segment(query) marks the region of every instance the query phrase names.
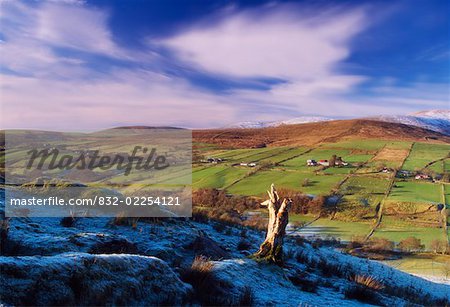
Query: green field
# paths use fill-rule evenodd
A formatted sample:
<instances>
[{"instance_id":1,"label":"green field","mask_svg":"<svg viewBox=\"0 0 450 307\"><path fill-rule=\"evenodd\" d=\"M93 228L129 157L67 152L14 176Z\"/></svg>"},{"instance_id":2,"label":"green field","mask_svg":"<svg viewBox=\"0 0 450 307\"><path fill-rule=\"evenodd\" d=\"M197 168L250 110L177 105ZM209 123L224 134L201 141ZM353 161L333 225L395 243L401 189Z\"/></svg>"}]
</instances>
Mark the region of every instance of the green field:
<instances>
[{"instance_id":1,"label":"green field","mask_svg":"<svg viewBox=\"0 0 450 307\"><path fill-rule=\"evenodd\" d=\"M445 159L443 163L444 163L444 171L446 172L450 172L450 159Z\"/></svg>"},{"instance_id":2,"label":"green field","mask_svg":"<svg viewBox=\"0 0 450 307\"><path fill-rule=\"evenodd\" d=\"M446 255L422 254L416 255L411 255L398 260L383 261L383 263L398 269L409 273L441 278L442 277L449 278L448 273L446 267L450 261L450 256Z\"/></svg>"},{"instance_id":3,"label":"green field","mask_svg":"<svg viewBox=\"0 0 450 307\"><path fill-rule=\"evenodd\" d=\"M445 201L446 204L449 209L450 207L450 184L446 184L447 185L444 185Z\"/></svg>"},{"instance_id":4,"label":"green field","mask_svg":"<svg viewBox=\"0 0 450 307\"><path fill-rule=\"evenodd\" d=\"M429 163L449 156L450 150L450 145L433 144L433 145L422 143L415 143L410 154L408 158L403 165L403 169L412 171L417 170L423 169ZM443 171L442 163L436 163L429 167L429 168L435 172L442 173Z\"/></svg>"},{"instance_id":5,"label":"green field","mask_svg":"<svg viewBox=\"0 0 450 307\"><path fill-rule=\"evenodd\" d=\"M340 191L345 195L364 194L368 194L383 195L388 188L391 179L384 176L366 175L356 175L348 179L345 184L343 184Z\"/></svg>"},{"instance_id":6,"label":"green field","mask_svg":"<svg viewBox=\"0 0 450 307\"><path fill-rule=\"evenodd\" d=\"M249 169L237 168L222 166L217 166L213 167L198 168L193 170L192 176L192 180L193 188L221 188L226 186L230 184L236 180L243 177L250 171Z\"/></svg>"},{"instance_id":7,"label":"green field","mask_svg":"<svg viewBox=\"0 0 450 307\"><path fill-rule=\"evenodd\" d=\"M373 237L380 237L388 239L392 241L397 242L412 236L417 238L421 240L422 244L425 244L426 248L429 248L431 241L436 239L440 240L444 240L444 234L442 228L422 227L416 226L411 223L408 223L398 219L391 217L384 217L382 222L380 226L373 235Z\"/></svg>"},{"instance_id":8,"label":"green field","mask_svg":"<svg viewBox=\"0 0 450 307\"><path fill-rule=\"evenodd\" d=\"M245 178L228 188L227 191L233 194L244 195L249 195L260 196L265 195L267 188L273 183L278 187L282 187L304 192L304 193L318 195L324 195L329 193L333 186L334 186L345 177L342 175L317 175L305 173L300 171L284 170L261 170L252 175ZM302 183L306 178L310 180L310 185L306 187L302 187Z\"/></svg>"},{"instance_id":9,"label":"green field","mask_svg":"<svg viewBox=\"0 0 450 307\"><path fill-rule=\"evenodd\" d=\"M439 203L441 200L440 192L440 188L439 184L428 182L401 181L400 181L397 181L390 194L387 201L396 202L408 202L431 203Z\"/></svg>"},{"instance_id":10,"label":"green field","mask_svg":"<svg viewBox=\"0 0 450 307\"><path fill-rule=\"evenodd\" d=\"M346 241L350 241L353 236L358 236L368 234L372 225L368 223L350 222L346 222L322 218L305 227L299 230L299 234L309 236L332 237L339 238Z\"/></svg>"},{"instance_id":11,"label":"green field","mask_svg":"<svg viewBox=\"0 0 450 307\"><path fill-rule=\"evenodd\" d=\"M346 140L348 141L343 141L331 144L327 144L327 147L332 148L356 149L359 150L368 150L375 151L381 148L387 144L388 143L403 143L401 142L395 142L383 140Z\"/></svg>"},{"instance_id":12,"label":"green field","mask_svg":"<svg viewBox=\"0 0 450 307\"><path fill-rule=\"evenodd\" d=\"M328 195L339 186L338 192L344 196L342 204L346 209L340 211L333 220L322 218L301 230L302 234L339 237L344 240L350 240L353 235L368 235L374 224L375 205L379 204L385 198L385 209L392 213L396 210L407 210L412 208L420 212L442 201L442 188L440 183L410 179L406 180L397 179L386 200L385 196L395 173L391 171L386 173L380 172L380 165L395 168L404 164L404 169L414 170L422 168L432 162L447 156L450 149L450 145L414 143L410 152L412 142L377 140L350 140L329 144L324 144L314 147L288 147L226 150L222 151L212 150L210 156L227 158L225 162L221 164L196 167L193 174L193 188L204 187L226 188L227 192L232 194L264 197L267 189L273 183L279 188L286 188L314 195ZM422 215L414 215L414 220L408 222L391 215L384 216L379 227L374 233L373 237L384 237L397 243L409 236L417 236L427 247L434 238L444 238L444 231L438 227L438 213L429 211ZM329 160L333 154L341 157L350 165L343 167L322 168L318 166L312 167L305 165L308 159L320 160L324 159ZM430 169L441 172L450 168L450 158L431 164ZM309 216L292 215L291 222L309 222L315 217ZM259 166L252 168L231 165L238 162L257 162ZM448 202L450 198L450 186L445 185L445 196ZM339 218L353 222L338 220ZM310 182L305 186L306 179ZM427 223L434 226L426 227Z\"/></svg>"}]
</instances>

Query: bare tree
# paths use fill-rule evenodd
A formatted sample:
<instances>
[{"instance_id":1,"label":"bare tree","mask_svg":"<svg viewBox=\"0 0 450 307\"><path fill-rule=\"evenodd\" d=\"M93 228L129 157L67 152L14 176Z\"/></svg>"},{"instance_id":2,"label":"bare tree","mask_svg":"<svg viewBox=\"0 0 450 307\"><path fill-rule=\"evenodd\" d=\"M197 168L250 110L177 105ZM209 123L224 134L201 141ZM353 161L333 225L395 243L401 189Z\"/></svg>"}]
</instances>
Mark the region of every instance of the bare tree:
<instances>
[{"instance_id":1,"label":"bare tree","mask_svg":"<svg viewBox=\"0 0 450 307\"><path fill-rule=\"evenodd\" d=\"M258 251L254 256L260 259L264 259L281 265L283 261L283 240L288 222L288 212L292 203L292 199L285 199L281 200L273 184L272 183L270 192L268 190L269 199L262 203L263 206L267 206L269 213L269 219L267 233L265 240L261 245Z\"/></svg>"}]
</instances>

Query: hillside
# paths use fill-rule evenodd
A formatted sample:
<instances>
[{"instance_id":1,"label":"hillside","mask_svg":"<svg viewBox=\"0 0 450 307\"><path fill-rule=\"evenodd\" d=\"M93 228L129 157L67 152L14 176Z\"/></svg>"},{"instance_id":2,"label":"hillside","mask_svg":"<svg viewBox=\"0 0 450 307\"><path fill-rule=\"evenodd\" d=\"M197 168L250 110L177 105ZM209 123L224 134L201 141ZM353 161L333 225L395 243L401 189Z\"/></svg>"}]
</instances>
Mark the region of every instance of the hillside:
<instances>
[{"instance_id":1,"label":"hillside","mask_svg":"<svg viewBox=\"0 0 450 307\"><path fill-rule=\"evenodd\" d=\"M139 220L134 228L103 218L80 218L70 227L64 227L58 218L10 219L11 226L0 261L3 268L1 278L3 286L0 290L1 304L20 306L25 305L58 306L65 305L98 306L105 302L109 305L175 306L186 305L202 306L209 305L243 306L278 305L292 306L297 305L326 305L359 306L363 304L389 306L431 305L436 306L445 305L450 298L449 285L434 283L399 271L379 263L346 255L332 249L291 237L287 238L285 245L286 264L283 268L249 259L246 255L255 252L264 234L256 230L239 228L210 221L197 222L190 220ZM354 276L371 277L380 289L368 287L353 281ZM203 255L205 260L196 263L202 267L190 266L197 255ZM247 242L244 248L241 242Z\"/></svg>"},{"instance_id":2,"label":"hillside","mask_svg":"<svg viewBox=\"0 0 450 307\"><path fill-rule=\"evenodd\" d=\"M428 110L414 113L407 115L402 115L380 116L369 118L375 120L394 123L400 123L408 125L415 126L438 132L442 133L446 135L450 135L450 110Z\"/></svg>"},{"instance_id":3,"label":"hillside","mask_svg":"<svg viewBox=\"0 0 450 307\"><path fill-rule=\"evenodd\" d=\"M450 137L437 132L418 127L397 123L393 123L371 120L358 119L354 120L341 120L291 125L286 125L257 129L228 129L194 130L193 137L195 141L203 143L211 143L220 145L224 147L239 147L246 148L250 147L271 146L306 145L313 145L328 142L334 142L347 139L385 139L394 140L439 142L450 143Z\"/></svg>"}]
</instances>

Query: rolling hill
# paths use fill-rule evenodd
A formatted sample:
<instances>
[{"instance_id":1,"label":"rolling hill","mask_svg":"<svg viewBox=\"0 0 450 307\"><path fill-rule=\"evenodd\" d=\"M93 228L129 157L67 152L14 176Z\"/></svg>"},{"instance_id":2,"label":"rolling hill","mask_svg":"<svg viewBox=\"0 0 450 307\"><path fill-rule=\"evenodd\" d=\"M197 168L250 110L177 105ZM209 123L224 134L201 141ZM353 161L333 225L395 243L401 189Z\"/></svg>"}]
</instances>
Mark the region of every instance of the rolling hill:
<instances>
[{"instance_id":1,"label":"rolling hill","mask_svg":"<svg viewBox=\"0 0 450 307\"><path fill-rule=\"evenodd\" d=\"M405 124L408 125L415 126L442 133L450 136L450 110L428 110L413 113L406 115L382 115L364 118L364 119L388 122ZM260 128L275 127L285 125L291 125L309 123L330 121L338 119L328 117L318 116L303 116L281 121L252 121L240 122L223 128L239 128L243 129L248 128Z\"/></svg>"},{"instance_id":2,"label":"rolling hill","mask_svg":"<svg viewBox=\"0 0 450 307\"><path fill-rule=\"evenodd\" d=\"M438 142L450 143L450 137L438 132L419 127L404 124L364 119L356 119L352 120L340 120L310 123L291 125L285 125L256 129L240 129L236 128L222 129L193 130L193 138L196 142L205 143L211 143L225 147L237 148L241 147L244 148L274 146L303 145L309 145L318 144L326 142L334 142L346 139L383 139Z\"/></svg>"},{"instance_id":3,"label":"rolling hill","mask_svg":"<svg viewBox=\"0 0 450 307\"><path fill-rule=\"evenodd\" d=\"M388 122L399 123L415 126L442 133L450 136L450 110L430 110L428 111L423 111L414 113L407 115L403 115L381 116L370 118L376 120Z\"/></svg>"}]
</instances>

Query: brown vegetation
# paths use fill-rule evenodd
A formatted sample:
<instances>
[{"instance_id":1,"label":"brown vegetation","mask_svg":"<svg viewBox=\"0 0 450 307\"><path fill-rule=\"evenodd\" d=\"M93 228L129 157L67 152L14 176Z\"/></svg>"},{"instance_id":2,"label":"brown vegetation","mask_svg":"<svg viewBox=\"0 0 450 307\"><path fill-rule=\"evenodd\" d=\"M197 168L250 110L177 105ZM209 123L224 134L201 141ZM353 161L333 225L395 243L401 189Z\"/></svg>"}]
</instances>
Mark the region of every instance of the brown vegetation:
<instances>
[{"instance_id":1,"label":"brown vegetation","mask_svg":"<svg viewBox=\"0 0 450 307\"><path fill-rule=\"evenodd\" d=\"M450 247L448 242L444 240L441 240L435 239L431 241L430 246L431 249L434 253L438 254L446 254L450 253Z\"/></svg>"},{"instance_id":2,"label":"brown vegetation","mask_svg":"<svg viewBox=\"0 0 450 307\"><path fill-rule=\"evenodd\" d=\"M423 250L425 246L422 244L421 245L421 240L414 237L409 237L399 242L398 247L400 249L405 252L416 252L421 251Z\"/></svg>"},{"instance_id":3,"label":"brown vegetation","mask_svg":"<svg viewBox=\"0 0 450 307\"><path fill-rule=\"evenodd\" d=\"M203 222L210 220L210 219L220 221L227 224L242 225L254 228L260 230L266 230L267 219L259 215L254 215L247 217L243 217L246 210L255 210L260 208L260 199L253 197L228 195L223 191L216 189L200 189L193 192L192 198L193 208L193 220ZM292 200L291 212L298 214L310 214L323 215L328 213L327 200L323 195L312 199L312 198L300 192L287 189L280 189L279 193Z\"/></svg>"},{"instance_id":4,"label":"brown vegetation","mask_svg":"<svg viewBox=\"0 0 450 307\"><path fill-rule=\"evenodd\" d=\"M254 148L263 144L273 146L302 145L309 145L327 142L334 142L345 139L364 138L390 139L416 141L450 142L450 137L446 136L442 134L421 128L397 123L392 123L369 120L358 119L356 120L343 120L282 126L258 129L230 129L196 130L193 133L193 137L196 142L210 143L229 148Z\"/></svg>"},{"instance_id":5,"label":"brown vegetation","mask_svg":"<svg viewBox=\"0 0 450 307\"><path fill-rule=\"evenodd\" d=\"M385 288L385 286L379 281L373 277L372 276L360 275L355 275L351 277L350 280L356 283L364 286L371 289L376 290L381 290Z\"/></svg>"},{"instance_id":6,"label":"brown vegetation","mask_svg":"<svg viewBox=\"0 0 450 307\"><path fill-rule=\"evenodd\" d=\"M373 161L382 161L397 162L398 166L402 165L401 164L408 155L410 150L406 149L401 149L385 147L373 158Z\"/></svg>"}]
</instances>

